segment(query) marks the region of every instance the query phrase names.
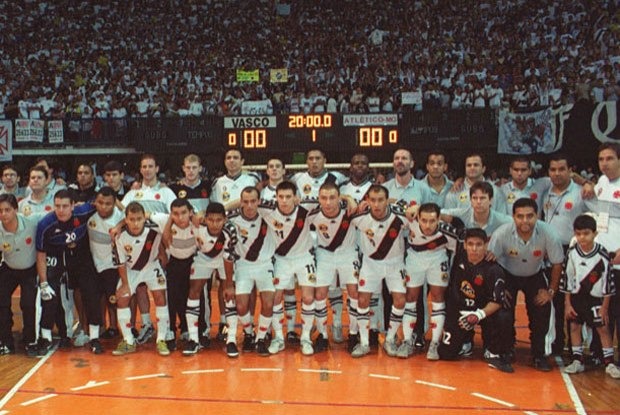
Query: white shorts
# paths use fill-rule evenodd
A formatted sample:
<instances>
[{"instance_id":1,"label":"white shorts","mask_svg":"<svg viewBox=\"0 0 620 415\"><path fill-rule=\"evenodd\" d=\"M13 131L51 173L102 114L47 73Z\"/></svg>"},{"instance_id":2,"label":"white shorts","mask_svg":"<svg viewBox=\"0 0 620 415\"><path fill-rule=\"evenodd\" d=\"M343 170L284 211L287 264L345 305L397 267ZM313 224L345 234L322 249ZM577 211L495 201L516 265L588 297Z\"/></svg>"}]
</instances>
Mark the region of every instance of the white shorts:
<instances>
[{"instance_id":1,"label":"white shorts","mask_svg":"<svg viewBox=\"0 0 620 415\"><path fill-rule=\"evenodd\" d=\"M224 263L223 259L217 260L207 260L204 256L200 255L196 255L190 271L190 280L194 280L209 279L213 277L214 271L218 271L219 279L225 280L225 276Z\"/></svg>"},{"instance_id":2,"label":"white shorts","mask_svg":"<svg viewBox=\"0 0 620 415\"><path fill-rule=\"evenodd\" d=\"M275 277L273 282L276 290L295 289L295 277L300 286L309 286L314 287L316 284L316 270L314 256L308 252L308 254L294 257L284 257L276 256L274 269Z\"/></svg>"},{"instance_id":3,"label":"white shorts","mask_svg":"<svg viewBox=\"0 0 620 415\"><path fill-rule=\"evenodd\" d=\"M165 290L167 286L165 273L162 268L158 260L146 265L141 271L127 269L128 283L131 295L135 294L137 286L143 283L145 283L149 290L154 291L161 290ZM120 278L117 287L118 289L121 284Z\"/></svg>"},{"instance_id":4,"label":"white shorts","mask_svg":"<svg viewBox=\"0 0 620 415\"><path fill-rule=\"evenodd\" d=\"M255 284L258 292L269 291L274 292L275 289L273 281L274 277L274 268L271 260L258 262L249 262L241 260L235 263L235 272L234 270L235 280L236 294L250 294Z\"/></svg>"},{"instance_id":5,"label":"white shorts","mask_svg":"<svg viewBox=\"0 0 620 415\"><path fill-rule=\"evenodd\" d=\"M385 279L388 290L392 293L406 293L405 282L406 272L404 262L390 262L386 263L382 261L378 261L364 257L362 261L362 265L359 273L358 288L358 292L375 293L381 292L382 288L382 281Z\"/></svg>"},{"instance_id":6,"label":"white shorts","mask_svg":"<svg viewBox=\"0 0 620 415\"><path fill-rule=\"evenodd\" d=\"M320 248L316 249L317 275L316 287L323 287L328 286L336 288L339 279L340 284L340 288L346 288L346 285L357 285L359 273L359 262L357 253L354 249L352 252L333 252Z\"/></svg>"},{"instance_id":7,"label":"white shorts","mask_svg":"<svg viewBox=\"0 0 620 415\"><path fill-rule=\"evenodd\" d=\"M406 268L407 272L406 285L408 288L419 287L427 283L432 286L447 287L449 282L449 260L446 251L442 250L443 251L431 252L427 255L418 253L413 254L409 250L406 260Z\"/></svg>"}]
</instances>

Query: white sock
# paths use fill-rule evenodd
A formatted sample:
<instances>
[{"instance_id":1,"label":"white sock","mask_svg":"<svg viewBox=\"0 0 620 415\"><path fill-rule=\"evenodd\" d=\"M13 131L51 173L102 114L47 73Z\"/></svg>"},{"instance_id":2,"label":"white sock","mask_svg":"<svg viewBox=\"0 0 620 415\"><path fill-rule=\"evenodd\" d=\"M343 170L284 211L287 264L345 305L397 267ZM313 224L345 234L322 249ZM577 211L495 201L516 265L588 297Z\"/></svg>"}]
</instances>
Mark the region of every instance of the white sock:
<instances>
[{"instance_id":1,"label":"white sock","mask_svg":"<svg viewBox=\"0 0 620 415\"><path fill-rule=\"evenodd\" d=\"M430 318L431 326L431 341L437 343L440 341L442 334L446 316L445 302L438 303L436 302L431 302L432 313Z\"/></svg>"},{"instance_id":2,"label":"white sock","mask_svg":"<svg viewBox=\"0 0 620 415\"><path fill-rule=\"evenodd\" d=\"M166 335L169 329L169 313L167 305L162 306L156 306L157 330L157 341L166 340Z\"/></svg>"},{"instance_id":3,"label":"white sock","mask_svg":"<svg viewBox=\"0 0 620 415\"><path fill-rule=\"evenodd\" d=\"M283 306L281 303L273 306L273 315L271 324L273 328L274 334L274 338L284 341L284 336L282 331L283 329L284 315L283 310Z\"/></svg>"},{"instance_id":4,"label":"white sock","mask_svg":"<svg viewBox=\"0 0 620 415\"><path fill-rule=\"evenodd\" d=\"M392 306L391 311L390 317L389 326L386 336L386 340L393 341L395 340L397 331L400 326L402 322L402 318L404 313L404 308L398 309L394 306Z\"/></svg>"},{"instance_id":5,"label":"white sock","mask_svg":"<svg viewBox=\"0 0 620 415\"><path fill-rule=\"evenodd\" d=\"M316 326L319 333L323 335L324 338L327 338L327 305L326 300L315 300L314 304L315 306L315 310ZM302 307L303 310L303 304ZM303 317L303 311L302 314Z\"/></svg>"},{"instance_id":6,"label":"white sock","mask_svg":"<svg viewBox=\"0 0 620 415\"><path fill-rule=\"evenodd\" d=\"M258 328L256 336L257 340L259 340L264 339L268 331L272 321L272 317L271 316L267 317L262 315L259 316L258 323Z\"/></svg>"},{"instance_id":7,"label":"white sock","mask_svg":"<svg viewBox=\"0 0 620 415\"><path fill-rule=\"evenodd\" d=\"M314 321L315 306L314 301L310 304L302 303L302 331L301 335L300 340L310 340L310 334Z\"/></svg>"},{"instance_id":8,"label":"white sock","mask_svg":"<svg viewBox=\"0 0 620 415\"><path fill-rule=\"evenodd\" d=\"M117 317L119 326L124 339L127 343L132 345L135 343L135 339L131 330L131 311L129 307L124 308L117 308Z\"/></svg>"},{"instance_id":9,"label":"white sock","mask_svg":"<svg viewBox=\"0 0 620 415\"><path fill-rule=\"evenodd\" d=\"M187 323L188 331L188 335L189 339L197 343L199 342L199 332L198 322L200 311L200 299L188 299L186 305L186 312L185 314Z\"/></svg>"},{"instance_id":10,"label":"white sock","mask_svg":"<svg viewBox=\"0 0 620 415\"><path fill-rule=\"evenodd\" d=\"M412 336L414 331L417 320L417 316L416 307L417 303L415 302L408 302L406 303L402 322L403 340L412 340Z\"/></svg>"}]
</instances>

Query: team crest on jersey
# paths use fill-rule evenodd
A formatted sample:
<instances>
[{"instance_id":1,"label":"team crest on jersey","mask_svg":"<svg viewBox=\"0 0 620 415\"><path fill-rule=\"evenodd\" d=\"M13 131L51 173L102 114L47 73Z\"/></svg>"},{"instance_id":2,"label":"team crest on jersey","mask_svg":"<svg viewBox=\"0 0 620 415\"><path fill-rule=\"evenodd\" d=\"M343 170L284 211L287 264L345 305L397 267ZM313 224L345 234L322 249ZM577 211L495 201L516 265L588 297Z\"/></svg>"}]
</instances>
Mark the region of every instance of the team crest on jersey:
<instances>
[{"instance_id":1,"label":"team crest on jersey","mask_svg":"<svg viewBox=\"0 0 620 415\"><path fill-rule=\"evenodd\" d=\"M157 277L157 281L158 285L162 286L166 285L166 281L165 276L158 273Z\"/></svg>"},{"instance_id":2,"label":"team crest on jersey","mask_svg":"<svg viewBox=\"0 0 620 415\"><path fill-rule=\"evenodd\" d=\"M23 213L25 216L29 216L32 212L32 210L30 206L26 205L25 207L24 205Z\"/></svg>"},{"instance_id":3,"label":"team crest on jersey","mask_svg":"<svg viewBox=\"0 0 620 415\"><path fill-rule=\"evenodd\" d=\"M243 228L240 228L239 231L239 235L240 233L241 237L246 238L248 237L248 233L247 229Z\"/></svg>"},{"instance_id":4,"label":"team crest on jersey","mask_svg":"<svg viewBox=\"0 0 620 415\"><path fill-rule=\"evenodd\" d=\"M279 222L275 220L274 219L273 225L276 229L281 230L283 227L284 226L283 223Z\"/></svg>"},{"instance_id":5,"label":"team crest on jersey","mask_svg":"<svg viewBox=\"0 0 620 415\"><path fill-rule=\"evenodd\" d=\"M534 192L530 194L530 199L535 200L539 199L538 198L538 194Z\"/></svg>"},{"instance_id":6,"label":"team crest on jersey","mask_svg":"<svg viewBox=\"0 0 620 415\"><path fill-rule=\"evenodd\" d=\"M518 256L518 250L514 248L512 248L508 251L508 255L514 257Z\"/></svg>"},{"instance_id":7,"label":"team crest on jersey","mask_svg":"<svg viewBox=\"0 0 620 415\"><path fill-rule=\"evenodd\" d=\"M12 247L8 242L4 242L2 245L3 251L6 252L10 251L12 248Z\"/></svg>"},{"instance_id":8,"label":"team crest on jersey","mask_svg":"<svg viewBox=\"0 0 620 415\"><path fill-rule=\"evenodd\" d=\"M137 193L136 191L135 197L136 199L140 199L144 196L143 192L139 191Z\"/></svg>"},{"instance_id":9,"label":"team crest on jersey","mask_svg":"<svg viewBox=\"0 0 620 415\"><path fill-rule=\"evenodd\" d=\"M516 198L515 194L511 192L511 193L508 194L507 198L507 202L511 204L514 203L514 202Z\"/></svg>"},{"instance_id":10,"label":"team crest on jersey","mask_svg":"<svg viewBox=\"0 0 620 415\"><path fill-rule=\"evenodd\" d=\"M315 284L317 280L316 275L314 273L310 273L309 275L308 273L308 279L310 283Z\"/></svg>"},{"instance_id":11,"label":"team crest on jersey","mask_svg":"<svg viewBox=\"0 0 620 415\"><path fill-rule=\"evenodd\" d=\"M74 242L71 243L66 246L70 249L73 249L78 245Z\"/></svg>"},{"instance_id":12,"label":"team crest on jersey","mask_svg":"<svg viewBox=\"0 0 620 415\"><path fill-rule=\"evenodd\" d=\"M592 272L588 274L588 278L590 282L590 283L594 284L595 283L599 280L599 273L596 271L592 271Z\"/></svg>"},{"instance_id":13,"label":"team crest on jersey","mask_svg":"<svg viewBox=\"0 0 620 415\"><path fill-rule=\"evenodd\" d=\"M459 195L459 201L462 203L466 202L468 199L468 194L465 192L464 192Z\"/></svg>"},{"instance_id":14,"label":"team crest on jersey","mask_svg":"<svg viewBox=\"0 0 620 415\"><path fill-rule=\"evenodd\" d=\"M319 225L318 229L321 233L325 233L327 232L329 228L327 224L322 223L320 224Z\"/></svg>"},{"instance_id":15,"label":"team crest on jersey","mask_svg":"<svg viewBox=\"0 0 620 415\"><path fill-rule=\"evenodd\" d=\"M365 231L365 235L366 234L368 238L372 239L374 236L374 231L372 229L368 229Z\"/></svg>"},{"instance_id":16,"label":"team crest on jersey","mask_svg":"<svg viewBox=\"0 0 620 415\"><path fill-rule=\"evenodd\" d=\"M460 290L466 297L471 299L475 299L476 295L475 296L475 291L469 282L470 281L462 281L461 283Z\"/></svg>"},{"instance_id":17,"label":"team crest on jersey","mask_svg":"<svg viewBox=\"0 0 620 415\"><path fill-rule=\"evenodd\" d=\"M202 247L204 244L204 240L202 238L198 237L195 239L197 239L198 245Z\"/></svg>"},{"instance_id":18,"label":"team crest on jersey","mask_svg":"<svg viewBox=\"0 0 620 415\"><path fill-rule=\"evenodd\" d=\"M573 205L572 201L567 201L564 206L566 210L571 210L573 207Z\"/></svg>"},{"instance_id":19,"label":"team crest on jersey","mask_svg":"<svg viewBox=\"0 0 620 415\"><path fill-rule=\"evenodd\" d=\"M181 198L185 198L187 195L187 191L183 190L180 190L178 193L178 197Z\"/></svg>"},{"instance_id":20,"label":"team crest on jersey","mask_svg":"<svg viewBox=\"0 0 620 415\"><path fill-rule=\"evenodd\" d=\"M88 224L89 228L94 229L96 228L96 222L93 220L89 221Z\"/></svg>"},{"instance_id":21,"label":"team crest on jersey","mask_svg":"<svg viewBox=\"0 0 620 415\"><path fill-rule=\"evenodd\" d=\"M309 184L305 184L302 190L305 195L309 195L311 193L312 189L311 185Z\"/></svg>"},{"instance_id":22,"label":"team crest on jersey","mask_svg":"<svg viewBox=\"0 0 620 415\"><path fill-rule=\"evenodd\" d=\"M132 246L128 244L124 246L124 249L127 254L131 254L133 250Z\"/></svg>"},{"instance_id":23,"label":"team crest on jersey","mask_svg":"<svg viewBox=\"0 0 620 415\"><path fill-rule=\"evenodd\" d=\"M230 199L230 193L229 193L225 191L224 193L223 191L222 198L225 203L226 202Z\"/></svg>"},{"instance_id":24,"label":"team crest on jersey","mask_svg":"<svg viewBox=\"0 0 620 415\"><path fill-rule=\"evenodd\" d=\"M115 295L111 295L108 300L110 304L116 304L117 300L117 299Z\"/></svg>"},{"instance_id":25,"label":"team crest on jersey","mask_svg":"<svg viewBox=\"0 0 620 415\"><path fill-rule=\"evenodd\" d=\"M446 272L442 272L441 274L441 278L442 282L447 282L449 278L449 274Z\"/></svg>"},{"instance_id":26,"label":"team crest on jersey","mask_svg":"<svg viewBox=\"0 0 620 415\"><path fill-rule=\"evenodd\" d=\"M480 274L479 274L475 276L473 281L476 286L481 286L483 284L484 280L483 276Z\"/></svg>"}]
</instances>

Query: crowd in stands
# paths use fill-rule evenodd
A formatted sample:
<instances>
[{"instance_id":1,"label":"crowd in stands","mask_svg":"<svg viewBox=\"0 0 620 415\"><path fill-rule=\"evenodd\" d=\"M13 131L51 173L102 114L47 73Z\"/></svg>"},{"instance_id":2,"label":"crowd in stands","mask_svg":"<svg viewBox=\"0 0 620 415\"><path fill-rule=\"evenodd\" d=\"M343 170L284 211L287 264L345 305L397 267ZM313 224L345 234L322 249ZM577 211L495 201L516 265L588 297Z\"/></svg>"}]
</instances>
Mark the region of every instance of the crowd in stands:
<instances>
[{"instance_id":1,"label":"crowd in stands","mask_svg":"<svg viewBox=\"0 0 620 415\"><path fill-rule=\"evenodd\" d=\"M0 3L0 118L90 118L240 114L243 101L268 101L267 112L282 113L309 112L393 112L403 108L403 99L415 108L527 108L585 101L617 100L620 95L619 15L616 1L501 0L481 2L424 0L379 2L372 0L298 0L288 3L270 0L132 1L87 1L63 0ZM237 82L236 70L260 70L259 82ZM271 83L270 69L287 68L287 82Z\"/></svg>"}]
</instances>

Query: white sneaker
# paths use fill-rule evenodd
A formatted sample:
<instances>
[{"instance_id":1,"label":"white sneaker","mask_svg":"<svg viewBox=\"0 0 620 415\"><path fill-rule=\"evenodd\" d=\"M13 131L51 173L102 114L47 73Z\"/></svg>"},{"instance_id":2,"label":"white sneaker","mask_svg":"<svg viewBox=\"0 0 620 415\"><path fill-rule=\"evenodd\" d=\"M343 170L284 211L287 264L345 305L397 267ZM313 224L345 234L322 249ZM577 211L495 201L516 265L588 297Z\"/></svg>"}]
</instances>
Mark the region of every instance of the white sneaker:
<instances>
[{"instance_id":1,"label":"white sneaker","mask_svg":"<svg viewBox=\"0 0 620 415\"><path fill-rule=\"evenodd\" d=\"M314 355L314 351L313 346L311 341L307 340L302 340L300 344L301 353L306 356Z\"/></svg>"},{"instance_id":2,"label":"white sneaker","mask_svg":"<svg viewBox=\"0 0 620 415\"><path fill-rule=\"evenodd\" d=\"M464 357L468 357L472 356L473 352L473 346L471 342L464 342L461 349L458 355Z\"/></svg>"},{"instance_id":3,"label":"white sneaker","mask_svg":"<svg viewBox=\"0 0 620 415\"><path fill-rule=\"evenodd\" d=\"M610 376L615 379L620 379L620 368L614 364L613 363L609 363L606 368L606 373Z\"/></svg>"},{"instance_id":4,"label":"white sneaker","mask_svg":"<svg viewBox=\"0 0 620 415\"><path fill-rule=\"evenodd\" d=\"M285 344L283 339L275 338L273 338L269 347L268 350L270 354L276 354L285 349Z\"/></svg>"},{"instance_id":5,"label":"white sneaker","mask_svg":"<svg viewBox=\"0 0 620 415\"><path fill-rule=\"evenodd\" d=\"M430 342L429 345L427 353L427 360L434 361L439 360L440 357L438 353L438 342Z\"/></svg>"},{"instance_id":6,"label":"white sneaker","mask_svg":"<svg viewBox=\"0 0 620 415\"><path fill-rule=\"evenodd\" d=\"M398 350L398 346L395 339L390 340L386 339L383 344L383 347L387 355L391 357L395 357L397 354Z\"/></svg>"},{"instance_id":7,"label":"white sneaker","mask_svg":"<svg viewBox=\"0 0 620 415\"><path fill-rule=\"evenodd\" d=\"M333 325L332 328L332 340L336 343L344 343L343 330L342 326Z\"/></svg>"},{"instance_id":8,"label":"white sneaker","mask_svg":"<svg viewBox=\"0 0 620 415\"><path fill-rule=\"evenodd\" d=\"M88 335L82 330L80 330L75 337L73 341L74 346L77 347L82 347L86 345L86 344L90 342L90 339Z\"/></svg>"},{"instance_id":9,"label":"white sneaker","mask_svg":"<svg viewBox=\"0 0 620 415\"><path fill-rule=\"evenodd\" d=\"M370 349L369 345L363 345L359 342L354 348L351 353L351 357L357 358L362 357L370 353Z\"/></svg>"},{"instance_id":10,"label":"white sneaker","mask_svg":"<svg viewBox=\"0 0 620 415\"><path fill-rule=\"evenodd\" d=\"M413 340L404 340L398 348L396 356L400 358L407 358L414 354L414 345Z\"/></svg>"},{"instance_id":11,"label":"white sneaker","mask_svg":"<svg viewBox=\"0 0 620 415\"><path fill-rule=\"evenodd\" d=\"M573 362L564 368L564 373L571 374L581 373L584 372L585 368L583 363L576 359Z\"/></svg>"}]
</instances>

